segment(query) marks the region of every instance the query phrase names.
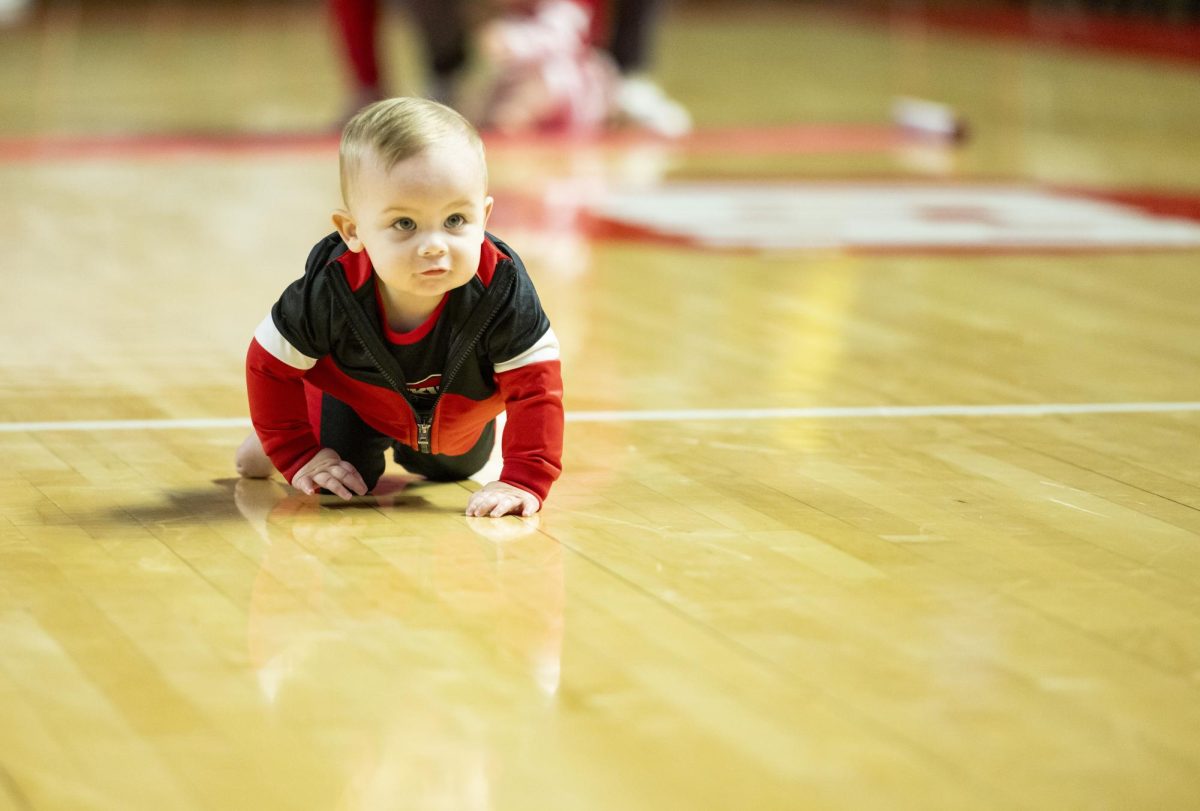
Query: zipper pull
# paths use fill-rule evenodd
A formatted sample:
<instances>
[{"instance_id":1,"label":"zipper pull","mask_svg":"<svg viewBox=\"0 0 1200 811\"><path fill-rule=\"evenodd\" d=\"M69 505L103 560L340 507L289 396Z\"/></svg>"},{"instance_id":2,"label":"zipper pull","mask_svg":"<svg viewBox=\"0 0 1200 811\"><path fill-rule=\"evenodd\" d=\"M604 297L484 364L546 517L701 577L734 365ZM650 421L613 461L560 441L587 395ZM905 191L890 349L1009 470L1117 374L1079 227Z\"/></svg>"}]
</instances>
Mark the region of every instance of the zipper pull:
<instances>
[{"instance_id":1,"label":"zipper pull","mask_svg":"<svg viewBox=\"0 0 1200 811\"><path fill-rule=\"evenodd\" d=\"M431 453L431 434L432 420L427 421L418 421L417 425L418 429L418 450L423 453Z\"/></svg>"}]
</instances>

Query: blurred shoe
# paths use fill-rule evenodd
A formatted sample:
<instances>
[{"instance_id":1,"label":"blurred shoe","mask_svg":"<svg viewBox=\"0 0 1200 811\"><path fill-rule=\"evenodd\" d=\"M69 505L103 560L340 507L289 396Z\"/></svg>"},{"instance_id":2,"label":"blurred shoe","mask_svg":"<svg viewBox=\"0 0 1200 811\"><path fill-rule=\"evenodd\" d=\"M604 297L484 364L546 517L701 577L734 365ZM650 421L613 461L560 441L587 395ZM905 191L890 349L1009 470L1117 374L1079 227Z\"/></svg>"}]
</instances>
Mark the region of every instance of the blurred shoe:
<instances>
[{"instance_id":1,"label":"blurred shoe","mask_svg":"<svg viewBox=\"0 0 1200 811\"><path fill-rule=\"evenodd\" d=\"M892 114L893 121L902 129L923 139L937 141L960 142L967 138L967 124L950 106L927 100L909 97L898 97L893 101Z\"/></svg>"},{"instance_id":2,"label":"blurred shoe","mask_svg":"<svg viewBox=\"0 0 1200 811\"><path fill-rule=\"evenodd\" d=\"M645 77L631 76L621 81L616 93L616 106L620 116L627 122L667 137L681 137L692 130L692 118L684 107L667 96L657 84Z\"/></svg>"}]
</instances>

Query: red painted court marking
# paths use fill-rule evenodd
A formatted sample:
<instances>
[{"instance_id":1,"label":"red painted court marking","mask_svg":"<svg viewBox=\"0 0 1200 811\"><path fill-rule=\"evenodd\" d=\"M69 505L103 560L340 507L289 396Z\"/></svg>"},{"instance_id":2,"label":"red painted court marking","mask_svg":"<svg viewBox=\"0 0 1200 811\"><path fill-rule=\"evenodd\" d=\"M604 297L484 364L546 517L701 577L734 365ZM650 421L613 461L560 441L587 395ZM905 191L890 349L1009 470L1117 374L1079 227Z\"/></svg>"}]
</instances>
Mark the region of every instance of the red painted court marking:
<instances>
[{"instance_id":1,"label":"red painted court marking","mask_svg":"<svg viewBox=\"0 0 1200 811\"><path fill-rule=\"evenodd\" d=\"M1064 189L1059 190L1069 193L1077 194L1107 201L1131 206L1159 216L1180 218L1200 222L1200 196L1132 189L1116 191L1101 191L1086 189Z\"/></svg>"},{"instance_id":2,"label":"red painted court marking","mask_svg":"<svg viewBox=\"0 0 1200 811\"><path fill-rule=\"evenodd\" d=\"M13 163L52 162L80 160L120 160L275 154L314 154L331 151L336 154L339 136L331 133L297 133L291 134L149 134L9 137L0 139L0 162Z\"/></svg>"},{"instance_id":3,"label":"red painted court marking","mask_svg":"<svg viewBox=\"0 0 1200 811\"><path fill-rule=\"evenodd\" d=\"M567 134L540 134L516 136L485 135L489 150L501 154L506 151L593 149L627 149L645 145L685 154L819 154L888 152L912 143L914 137L893 126L849 125L793 125L778 127L745 127L699 130L682 138L670 140L639 133L614 132L591 137ZM307 155L336 152L339 137L334 132L285 134L154 134L0 137L0 163L25 163L88 160L131 160L188 157L231 157L292 154Z\"/></svg>"}]
</instances>

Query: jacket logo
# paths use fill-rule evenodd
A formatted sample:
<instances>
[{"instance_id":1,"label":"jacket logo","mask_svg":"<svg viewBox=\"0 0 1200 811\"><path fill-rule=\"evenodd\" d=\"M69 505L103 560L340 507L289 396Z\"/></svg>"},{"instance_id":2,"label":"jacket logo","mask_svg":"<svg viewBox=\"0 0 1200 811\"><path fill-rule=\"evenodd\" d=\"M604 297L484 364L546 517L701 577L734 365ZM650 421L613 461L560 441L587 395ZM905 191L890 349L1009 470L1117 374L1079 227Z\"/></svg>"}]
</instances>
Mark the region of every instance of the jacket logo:
<instances>
[{"instance_id":1,"label":"jacket logo","mask_svg":"<svg viewBox=\"0 0 1200 811\"><path fill-rule=\"evenodd\" d=\"M439 374L433 374L415 382L406 382L405 385L408 391L413 394L419 396L436 396L439 392L442 376Z\"/></svg>"}]
</instances>

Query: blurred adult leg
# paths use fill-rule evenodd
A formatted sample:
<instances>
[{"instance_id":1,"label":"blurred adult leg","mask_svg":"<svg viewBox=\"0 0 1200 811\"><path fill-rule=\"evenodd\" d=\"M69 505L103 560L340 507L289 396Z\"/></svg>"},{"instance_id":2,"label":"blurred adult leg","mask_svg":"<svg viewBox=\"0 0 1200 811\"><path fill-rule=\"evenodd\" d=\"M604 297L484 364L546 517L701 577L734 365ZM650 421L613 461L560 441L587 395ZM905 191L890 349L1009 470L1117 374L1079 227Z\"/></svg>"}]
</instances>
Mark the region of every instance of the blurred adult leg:
<instances>
[{"instance_id":1,"label":"blurred adult leg","mask_svg":"<svg viewBox=\"0 0 1200 811\"><path fill-rule=\"evenodd\" d=\"M616 96L616 104L622 115L628 122L671 137L683 135L691 129L691 116L684 107L667 96L649 76L662 5L661 0L610 0L606 47L617 66L622 78Z\"/></svg>"},{"instance_id":2,"label":"blurred adult leg","mask_svg":"<svg viewBox=\"0 0 1200 811\"><path fill-rule=\"evenodd\" d=\"M653 41L655 27L659 22L662 5L661 0L611 0L609 16L610 30L606 48L612 56L622 74L634 74L646 70Z\"/></svg>"},{"instance_id":3,"label":"blurred adult leg","mask_svg":"<svg viewBox=\"0 0 1200 811\"><path fill-rule=\"evenodd\" d=\"M455 83L467 60L467 24L462 0L409 0L409 7L413 22L425 47L429 74L426 95L430 98L445 103L452 103L454 99Z\"/></svg>"},{"instance_id":4,"label":"blurred adult leg","mask_svg":"<svg viewBox=\"0 0 1200 811\"><path fill-rule=\"evenodd\" d=\"M353 86L352 107L357 108L384 96L378 53L378 36L379 10L378 0L330 0L330 7L343 56L350 69Z\"/></svg>"}]
</instances>

